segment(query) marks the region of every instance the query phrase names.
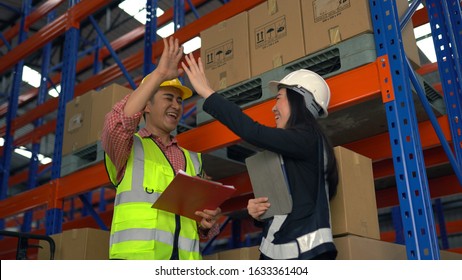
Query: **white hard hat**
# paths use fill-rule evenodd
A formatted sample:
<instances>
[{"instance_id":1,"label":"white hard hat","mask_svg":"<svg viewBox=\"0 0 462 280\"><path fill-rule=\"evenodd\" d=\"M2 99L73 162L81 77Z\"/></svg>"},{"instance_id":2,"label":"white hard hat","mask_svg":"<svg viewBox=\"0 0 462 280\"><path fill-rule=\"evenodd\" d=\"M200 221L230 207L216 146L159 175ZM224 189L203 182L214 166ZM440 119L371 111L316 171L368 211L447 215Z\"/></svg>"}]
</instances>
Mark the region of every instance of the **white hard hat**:
<instances>
[{"instance_id":1,"label":"white hard hat","mask_svg":"<svg viewBox=\"0 0 462 280\"><path fill-rule=\"evenodd\" d=\"M303 95L308 109L313 113L313 106L322 107L318 110L315 110L314 116L324 118L329 114L327 110L330 100L330 90L328 85L324 79L319 75L312 71L304 69L300 69L292 72L279 81L269 81L269 90L276 95L280 87L284 87L289 88ZM312 104L313 98L316 104Z\"/></svg>"}]
</instances>

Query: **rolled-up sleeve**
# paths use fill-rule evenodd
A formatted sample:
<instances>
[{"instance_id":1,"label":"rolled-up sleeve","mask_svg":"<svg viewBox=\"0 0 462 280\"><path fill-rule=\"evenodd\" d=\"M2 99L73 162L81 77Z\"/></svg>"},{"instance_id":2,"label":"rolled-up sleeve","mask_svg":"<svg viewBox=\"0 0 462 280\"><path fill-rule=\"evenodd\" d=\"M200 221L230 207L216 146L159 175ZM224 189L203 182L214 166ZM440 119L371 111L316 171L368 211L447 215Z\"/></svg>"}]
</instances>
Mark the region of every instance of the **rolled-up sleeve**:
<instances>
[{"instance_id":1,"label":"rolled-up sleeve","mask_svg":"<svg viewBox=\"0 0 462 280\"><path fill-rule=\"evenodd\" d=\"M102 147L109 157L117 169L117 180L120 181L124 174L125 168L133 143L133 136L137 129L143 112L139 112L132 116L128 117L124 114L124 108L129 96L129 94L120 101L114 105L110 112L106 114L101 139Z\"/></svg>"},{"instance_id":2,"label":"rolled-up sleeve","mask_svg":"<svg viewBox=\"0 0 462 280\"><path fill-rule=\"evenodd\" d=\"M220 230L219 225L220 224L216 223L209 229L204 229L200 227L198 227L198 229L199 235L201 239L210 239L219 234Z\"/></svg>"}]
</instances>

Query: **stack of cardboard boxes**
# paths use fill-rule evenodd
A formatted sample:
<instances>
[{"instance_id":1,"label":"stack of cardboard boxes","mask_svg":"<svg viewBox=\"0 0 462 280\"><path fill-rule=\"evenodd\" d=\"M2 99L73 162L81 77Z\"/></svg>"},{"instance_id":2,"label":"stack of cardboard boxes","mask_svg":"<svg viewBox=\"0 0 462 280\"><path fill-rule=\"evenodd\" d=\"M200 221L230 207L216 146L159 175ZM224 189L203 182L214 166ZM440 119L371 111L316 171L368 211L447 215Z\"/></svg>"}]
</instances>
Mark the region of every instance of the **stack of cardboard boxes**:
<instances>
[{"instance_id":1,"label":"stack of cardboard boxes","mask_svg":"<svg viewBox=\"0 0 462 280\"><path fill-rule=\"evenodd\" d=\"M225 89L231 86L296 60L315 53L321 50L365 33L374 33L369 8L369 0L357 0L331 1L312 0L308 1L292 0L268 0L253 8L248 11L241 13L201 32L202 45L201 50L201 55L205 68L205 72L211 83L212 88L217 91ZM411 21L402 32L403 44L407 55L415 67L421 64ZM401 17L408 8L408 0L398 0L399 13Z\"/></svg>"}]
</instances>

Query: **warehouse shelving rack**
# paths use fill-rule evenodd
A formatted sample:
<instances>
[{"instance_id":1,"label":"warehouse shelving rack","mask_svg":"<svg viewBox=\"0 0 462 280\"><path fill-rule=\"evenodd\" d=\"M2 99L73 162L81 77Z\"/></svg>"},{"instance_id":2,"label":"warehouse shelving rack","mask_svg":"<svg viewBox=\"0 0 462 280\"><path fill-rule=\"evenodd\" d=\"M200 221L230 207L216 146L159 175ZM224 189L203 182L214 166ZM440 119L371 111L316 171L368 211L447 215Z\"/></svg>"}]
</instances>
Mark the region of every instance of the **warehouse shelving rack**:
<instances>
[{"instance_id":1,"label":"warehouse shelving rack","mask_svg":"<svg viewBox=\"0 0 462 280\"><path fill-rule=\"evenodd\" d=\"M376 190L378 208L400 205L405 235L405 243L409 259L439 259L439 254L436 233L430 199L461 192L461 152L462 146L460 122L461 68L461 49L460 2L455 0L446 1L426 0L427 8L414 12L420 1L414 1L403 23L412 17L415 27L429 21L432 26L432 34L437 45L438 65L448 113L443 116L418 123L409 97L410 85L413 76L408 65L401 63L405 56L400 40L400 26L393 1L370 0L370 4L376 37L377 60L368 64L326 79L333 93L329 110L335 112L381 96L387 112L388 132L347 143L343 146L371 158L374 163L374 178L397 175L397 189ZM9 106L0 108L2 114L7 113L7 125L0 130L5 139L3 150L0 211L1 227L6 227L3 219L46 206L46 231L40 229L36 232L49 235L67 229L88 226L104 228L109 225L112 214L111 206L94 211L84 194L93 190L101 189L100 203L113 198L114 194L104 190L109 184L103 163L99 163L66 176L60 176L60 153L62 136L59 132L64 116L65 101L105 84L124 74L117 64L102 70L90 78L74 86L72 79L74 72L65 70L76 64L77 71L93 62L93 56L87 56L77 62L75 44L77 40L76 30L80 22L111 1L105 0L84 0L71 6L67 13L54 20L50 17L50 24L12 49L7 56L1 58L0 73L20 64L24 58L41 48L65 32L70 51L69 60L63 62L63 97L44 102L25 115L16 118L15 112L22 100L45 94L32 91L23 96L12 94ZM31 188L24 192L10 197L6 195L11 182L23 180L46 167L31 165L30 176L25 175L9 177L9 159L13 146L36 142L42 137L56 130L55 159L52 165L52 181L38 187L30 180ZM180 143L184 148L206 153L240 142L239 138L218 122L213 121L177 135ZM263 0L239 1L235 0L183 27L174 34L183 43L197 35L200 31L263 2ZM127 72L144 65L144 73L151 70L151 58L160 56L161 46L150 41L156 24L165 23L174 12L170 12L148 25L146 48L121 61ZM227 212L245 208L246 199L252 195L249 177L245 172L222 179L223 183L239 186L237 194L222 207ZM64 199L79 196L92 215L62 224ZM271 114L272 101L266 101L247 108L245 112L255 120L267 125L274 125L274 119ZM453 175L428 180L425 171L428 166L448 163L448 158L454 169ZM39 9L29 15L22 25L46 14L59 2L50 0ZM14 131L28 123L38 120L34 132L13 141ZM110 45L115 49L144 34L144 30L138 29ZM58 119L41 125L40 117L58 108ZM29 219L23 218L23 225L30 225L33 215L30 211ZM204 2L196 0L189 3L187 9L193 9L194 5ZM111 49L106 47L98 53L107 56ZM15 35L22 32L10 31L7 38ZM51 77L51 83L59 82L59 77ZM78 178L87 178L84 186ZM444 233L444 224L439 224L440 231ZM455 153L455 157L450 150L450 142ZM177 10L175 17L182 18Z\"/></svg>"}]
</instances>

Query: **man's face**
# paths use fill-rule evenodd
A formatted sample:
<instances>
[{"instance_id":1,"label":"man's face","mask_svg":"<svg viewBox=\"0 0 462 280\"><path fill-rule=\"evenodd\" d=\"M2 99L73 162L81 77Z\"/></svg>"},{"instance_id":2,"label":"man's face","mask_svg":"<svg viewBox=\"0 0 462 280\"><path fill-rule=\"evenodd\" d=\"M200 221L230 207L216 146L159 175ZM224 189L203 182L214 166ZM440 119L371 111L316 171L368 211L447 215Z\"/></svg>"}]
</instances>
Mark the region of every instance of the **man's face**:
<instances>
[{"instance_id":1,"label":"man's face","mask_svg":"<svg viewBox=\"0 0 462 280\"><path fill-rule=\"evenodd\" d=\"M145 111L146 113L146 127L152 133L158 136L169 134L176 129L183 112L181 92L180 90L174 87L161 87L154 95L152 99L148 101Z\"/></svg>"}]
</instances>

